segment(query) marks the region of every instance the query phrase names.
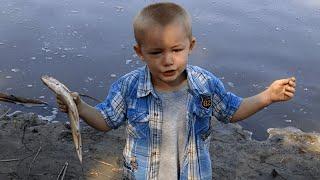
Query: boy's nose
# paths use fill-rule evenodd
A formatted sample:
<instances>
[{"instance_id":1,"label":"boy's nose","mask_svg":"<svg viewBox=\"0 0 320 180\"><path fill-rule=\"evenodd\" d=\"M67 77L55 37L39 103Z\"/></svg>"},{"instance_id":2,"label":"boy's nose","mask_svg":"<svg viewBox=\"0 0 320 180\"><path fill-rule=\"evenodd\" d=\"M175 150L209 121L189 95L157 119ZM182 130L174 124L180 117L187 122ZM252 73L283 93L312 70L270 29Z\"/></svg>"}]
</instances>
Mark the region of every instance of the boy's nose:
<instances>
[{"instance_id":1,"label":"boy's nose","mask_svg":"<svg viewBox=\"0 0 320 180\"><path fill-rule=\"evenodd\" d=\"M169 66L173 64L174 60L173 62L173 58L172 53L166 53L164 57L164 64L165 66Z\"/></svg>"}]
</instances>

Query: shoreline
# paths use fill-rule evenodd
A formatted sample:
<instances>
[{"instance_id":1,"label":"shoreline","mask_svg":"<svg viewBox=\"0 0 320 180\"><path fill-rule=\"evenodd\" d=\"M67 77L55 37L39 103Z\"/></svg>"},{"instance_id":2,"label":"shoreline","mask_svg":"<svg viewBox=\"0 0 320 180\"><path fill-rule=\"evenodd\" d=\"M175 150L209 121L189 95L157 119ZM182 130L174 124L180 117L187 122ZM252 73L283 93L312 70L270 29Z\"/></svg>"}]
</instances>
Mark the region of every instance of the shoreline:
<instances>
[{"instance_id":1,"label":"shoreline","mask_svg":"<svg viewBox=\"0 0 320 180\"><path fill-rule=\"evenodd\" d=\"M122 175L122 152L125 142L125 128L123 127L106 133L100 132L82 123L81 131L83 148L83 162L82 167L77 157L73 142L70 127L65 123L57 121L50 122L41 120L37 114L21 112L10 116L5 116L0 119L0 179L47 179L56 179L65 163L68 162L65 179L121 179ZM284 128L272 128L268 130L269 136L268 140L262 141L252 140L250 132L245 130L238 124L223 124L214 120L213 129L213 135L211 141L210 153L212 158L212 165L213 179L267 179L272 178L285 179L320 179L320 133L305 133L298 129L292 127ZM0 110L1 116L4 110Z\"/></svg>"}]
</instances>

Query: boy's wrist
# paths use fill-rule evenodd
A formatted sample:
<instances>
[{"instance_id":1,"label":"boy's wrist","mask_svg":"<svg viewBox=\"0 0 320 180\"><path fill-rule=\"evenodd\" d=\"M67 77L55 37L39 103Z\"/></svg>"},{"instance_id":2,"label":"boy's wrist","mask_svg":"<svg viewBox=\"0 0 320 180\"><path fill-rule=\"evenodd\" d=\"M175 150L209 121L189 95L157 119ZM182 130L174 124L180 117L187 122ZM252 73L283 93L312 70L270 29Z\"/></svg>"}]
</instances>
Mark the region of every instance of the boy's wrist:
<instances>
[{"instance_id":1,"label":"boy's wrist","mask_svg":"<svg viewBox=\"0 0 320 180\"><path fill-rule=\"evenodd\" d=\"M262 103L264 106L264 107L268 106L274 102L272 100L269 92L268 89L264 91L261 93L261 99Z\"/></svg>"},{"instance_id":2,"label":"boy's wrist","mask_svg":"<svg viewBox=\"0 0 320 180\"><path fill-rule=\"evenodd\" d=\"M84 103L81 99L77 105L78 112L81 117L81 115L84 107Z\"/></svg>"}]
</instances>

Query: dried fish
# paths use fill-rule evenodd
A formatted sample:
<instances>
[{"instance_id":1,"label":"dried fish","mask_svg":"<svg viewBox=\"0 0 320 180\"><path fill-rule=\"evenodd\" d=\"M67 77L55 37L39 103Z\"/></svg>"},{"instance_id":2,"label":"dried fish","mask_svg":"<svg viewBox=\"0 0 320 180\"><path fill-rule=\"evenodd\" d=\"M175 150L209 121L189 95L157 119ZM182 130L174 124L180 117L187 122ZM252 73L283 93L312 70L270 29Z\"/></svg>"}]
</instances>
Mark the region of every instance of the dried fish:
<instances>
[{"instance_id":1,"label":"dried fish","mask_svg":"<svg viewBox=\"0 0 320 180\"><path fill-rule=\"evenodd\" d=\"M71 128L73 139L76 149L77 154L80 161L82 164L82 143L81 139L80 128L79 115L77 107L70 93L70 90L63 84L54 78L45 75L41 77L41 79L45 85L49 87L54 93L61 96L66 104L68 108L68 115L70 120Z\"/></svg>"}]
</instances>

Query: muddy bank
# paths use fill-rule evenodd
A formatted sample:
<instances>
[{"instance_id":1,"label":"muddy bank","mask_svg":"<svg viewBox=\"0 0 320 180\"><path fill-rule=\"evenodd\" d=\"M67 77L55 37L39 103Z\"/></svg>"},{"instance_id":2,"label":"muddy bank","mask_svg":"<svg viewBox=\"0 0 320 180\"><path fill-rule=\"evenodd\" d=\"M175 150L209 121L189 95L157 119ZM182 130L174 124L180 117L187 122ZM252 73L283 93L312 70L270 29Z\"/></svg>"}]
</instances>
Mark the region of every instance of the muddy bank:
<instances>
[{"instance_id":1,"label":"muddy bank","mask_svg":"<svg viewBox=\"0 0 320 180\"><path fill-rule=\"evenodd\" d=\"M56 179L65 163L68 162L67 170L65 175L65 179L121 179L122 173L121 168L122 152L125 142L125 129L121 128L107 133L99 132L83 124L81 131L83 142L83 162L82 167L77 158L72 139L71 131L69 126L60 122L53 123L45 121L39 119L37 115L32 113L18 113L11 116L5 116L0 119L0 179ZM295 128L277 129L269 129L270 138L265 141L259 141L251 140L251 136L250 132L244 131L238 124L222 124L215 121L213 131L214 135L211 140L212 141L210 151L212 156L213 172L213 179L320 179L320 134L312 133L305 133ZM0 116L4 111L0 109Z\"/></svg>"}]
</instances>

